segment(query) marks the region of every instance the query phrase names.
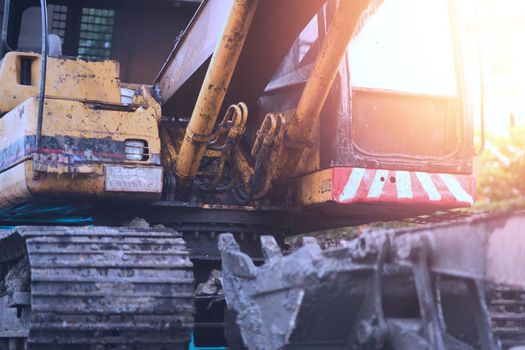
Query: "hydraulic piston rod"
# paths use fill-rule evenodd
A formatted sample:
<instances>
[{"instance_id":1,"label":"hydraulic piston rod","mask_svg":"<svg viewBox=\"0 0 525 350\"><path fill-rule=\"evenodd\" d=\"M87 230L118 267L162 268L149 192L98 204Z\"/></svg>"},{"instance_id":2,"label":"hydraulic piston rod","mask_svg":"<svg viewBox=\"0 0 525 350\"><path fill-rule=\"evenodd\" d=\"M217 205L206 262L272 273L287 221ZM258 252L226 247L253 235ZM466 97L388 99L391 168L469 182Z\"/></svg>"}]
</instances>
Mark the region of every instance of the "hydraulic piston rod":
<instances>
[{"instance_id":1,"label":"hydraulic piston rod","mask_svg":"<svg viewBox=\"0 0 525 350\"><path fill-rule=\"evenodd\" d=\"M289 177L293 175L303 152L311 140L311 135L337 73L355 29L363 12L370 4L372 0L341 0L328 31L310 77L307 82L293 117L290 122L284 142L280 150L279 177Z\"/></svg>"},{"instance_id":2,"label":"hydraulic piston rod","mask_svg":"<svg viewBox=\"0 0 525 350\"><path fill-rule=\"evenodd\" d=\"M213 55L195 107L192 114L176 163L177 189L181 192L188 192L195 176L198 171L201 161L206 149L206 141L212 132L222 105L224 98L229 86L230 82L258 4L258 0L235 0L233 4L221 38Z\"/></svg>"}]
</instances>

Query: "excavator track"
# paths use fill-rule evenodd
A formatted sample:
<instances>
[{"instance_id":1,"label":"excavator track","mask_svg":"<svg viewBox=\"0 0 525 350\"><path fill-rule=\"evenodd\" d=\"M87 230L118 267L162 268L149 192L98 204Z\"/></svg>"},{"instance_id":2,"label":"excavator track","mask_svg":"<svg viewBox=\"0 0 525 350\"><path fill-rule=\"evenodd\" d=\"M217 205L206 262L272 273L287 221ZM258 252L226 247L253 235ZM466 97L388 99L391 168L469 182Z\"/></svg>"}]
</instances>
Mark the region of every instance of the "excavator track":
<instances>
[{"instance_id":1,"label":"excavator track","mask_svg":"<svg viewBox=\"0 0 525 350\"><path fill-rule=\"evenodd\" d=\"M11 252L5 256L13 256L13 241L23 242L24 246L17 246L24 253L18 261L28 258L30 273L30 290L12 290L1 298L0 306L9 311L12 319L3 322L13 327L10 338L9 332L0 330L0 338L9 338L9 347L18 344L20 349L118 349L180 349L187 348L194 322L194 281L191 262L182 235L169 229L148 229L93 227L18 227L0 242L0 251L4 248L2 241L10 241L5 246Z\"/></svg>"},{"instance_id":2,"label":"excavator track","mask_svg":"<svg viewBox=\"0 0 525 350\"><path fill-rule=\"evenodd\" d=\"M487 294L488 298L488 304L492 320L494 333L501 341L503 349L509 349L515 346L522 346L525 342L525 290L521 289L503 286L490 286Z\"/></svg>"}]
</instances>

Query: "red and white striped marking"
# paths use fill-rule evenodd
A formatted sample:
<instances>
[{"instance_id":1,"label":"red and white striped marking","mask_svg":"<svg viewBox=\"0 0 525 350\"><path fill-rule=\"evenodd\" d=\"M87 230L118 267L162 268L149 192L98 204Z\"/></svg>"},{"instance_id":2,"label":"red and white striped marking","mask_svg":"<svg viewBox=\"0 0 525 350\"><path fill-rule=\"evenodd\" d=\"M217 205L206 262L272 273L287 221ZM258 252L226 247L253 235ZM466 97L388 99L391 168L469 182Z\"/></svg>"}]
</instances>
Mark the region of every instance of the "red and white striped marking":
<instances>
[{"instance_id":1,"label":"red and white striped marking","mask_svg":"<svg viewBox=\"0 0 525 350\"><path fill-rule=\"evenodd\" d=\"M475 197L475 181L472 175L457 175L407 171L357 168L333 168L333 179L332 196L334 201L342 203L392 202L422 204L431 204L462 207L472 205Z\"/></svg>"}]
</instances>

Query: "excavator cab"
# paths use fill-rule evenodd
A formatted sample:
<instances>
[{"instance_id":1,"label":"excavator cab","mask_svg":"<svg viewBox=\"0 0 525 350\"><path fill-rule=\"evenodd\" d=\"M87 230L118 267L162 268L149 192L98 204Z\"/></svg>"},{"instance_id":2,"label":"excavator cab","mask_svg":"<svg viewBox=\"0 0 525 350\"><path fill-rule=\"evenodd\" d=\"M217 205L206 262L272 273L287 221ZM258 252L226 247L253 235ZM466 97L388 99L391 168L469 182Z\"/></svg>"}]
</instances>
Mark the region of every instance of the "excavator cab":
<instances>
[{"instance_id":1,"label":"excavator cab","mask_svg":"<svg viewBox=\"0 0 525 350\"><path fill-rule=\"evenodd\" d=\"M310 208L305 211L306 226L316 225L306 218L313 216L319 222L338 221L338 217L354 218L353 224L403 216L415 216L428 211L458 207L471 206L475 197L475 182L471 174L474 151L473 134L476 93L468 75L477 72L465 71L465 47L461 43L461 21L458 3L444 1L384 3L369 11L365 20L356 28L327 100L316 123L311 146L305 150L296 172L297 178L291 191L293 205ZM285 113L296 105L305 83L312 71L331 18L335 9L329 3L311 20L298 37L259 100L258 108L266 112L278 110Z\"/></svg>"}]
</instances>

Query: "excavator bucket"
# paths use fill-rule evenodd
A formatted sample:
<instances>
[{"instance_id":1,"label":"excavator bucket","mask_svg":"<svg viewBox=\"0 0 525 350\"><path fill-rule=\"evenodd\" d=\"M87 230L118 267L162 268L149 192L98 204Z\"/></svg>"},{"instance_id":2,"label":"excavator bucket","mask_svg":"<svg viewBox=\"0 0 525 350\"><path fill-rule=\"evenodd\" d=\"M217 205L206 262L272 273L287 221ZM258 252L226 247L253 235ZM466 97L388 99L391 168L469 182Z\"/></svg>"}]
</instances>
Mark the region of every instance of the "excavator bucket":
<instances>
[{"instance_id":1,"label":"excavator bucket","mask_svg":"<svg viewBox=\"0 0 525 350\"><path fill-rule=\"evenodd\" d=\"M341 349L356 348L393 349L498 349L501 345L493 334L485 296L484 281L521 287L525 287L525 271L510 266L510 262L522 261L525 238L522 228L525 221L525 213L515 213L511 215L479 216L460 222L396 231L371 231L337 248L322 250L313 237L303 238L303 246L285 257L273 237L265 236L261 240L265 264L257 267L247 254L242 253L232 234L221 234L219 243L223 259L223 280L227 304L235 313L244 344L250 349Z\"/></svg>"}]
</instances>

